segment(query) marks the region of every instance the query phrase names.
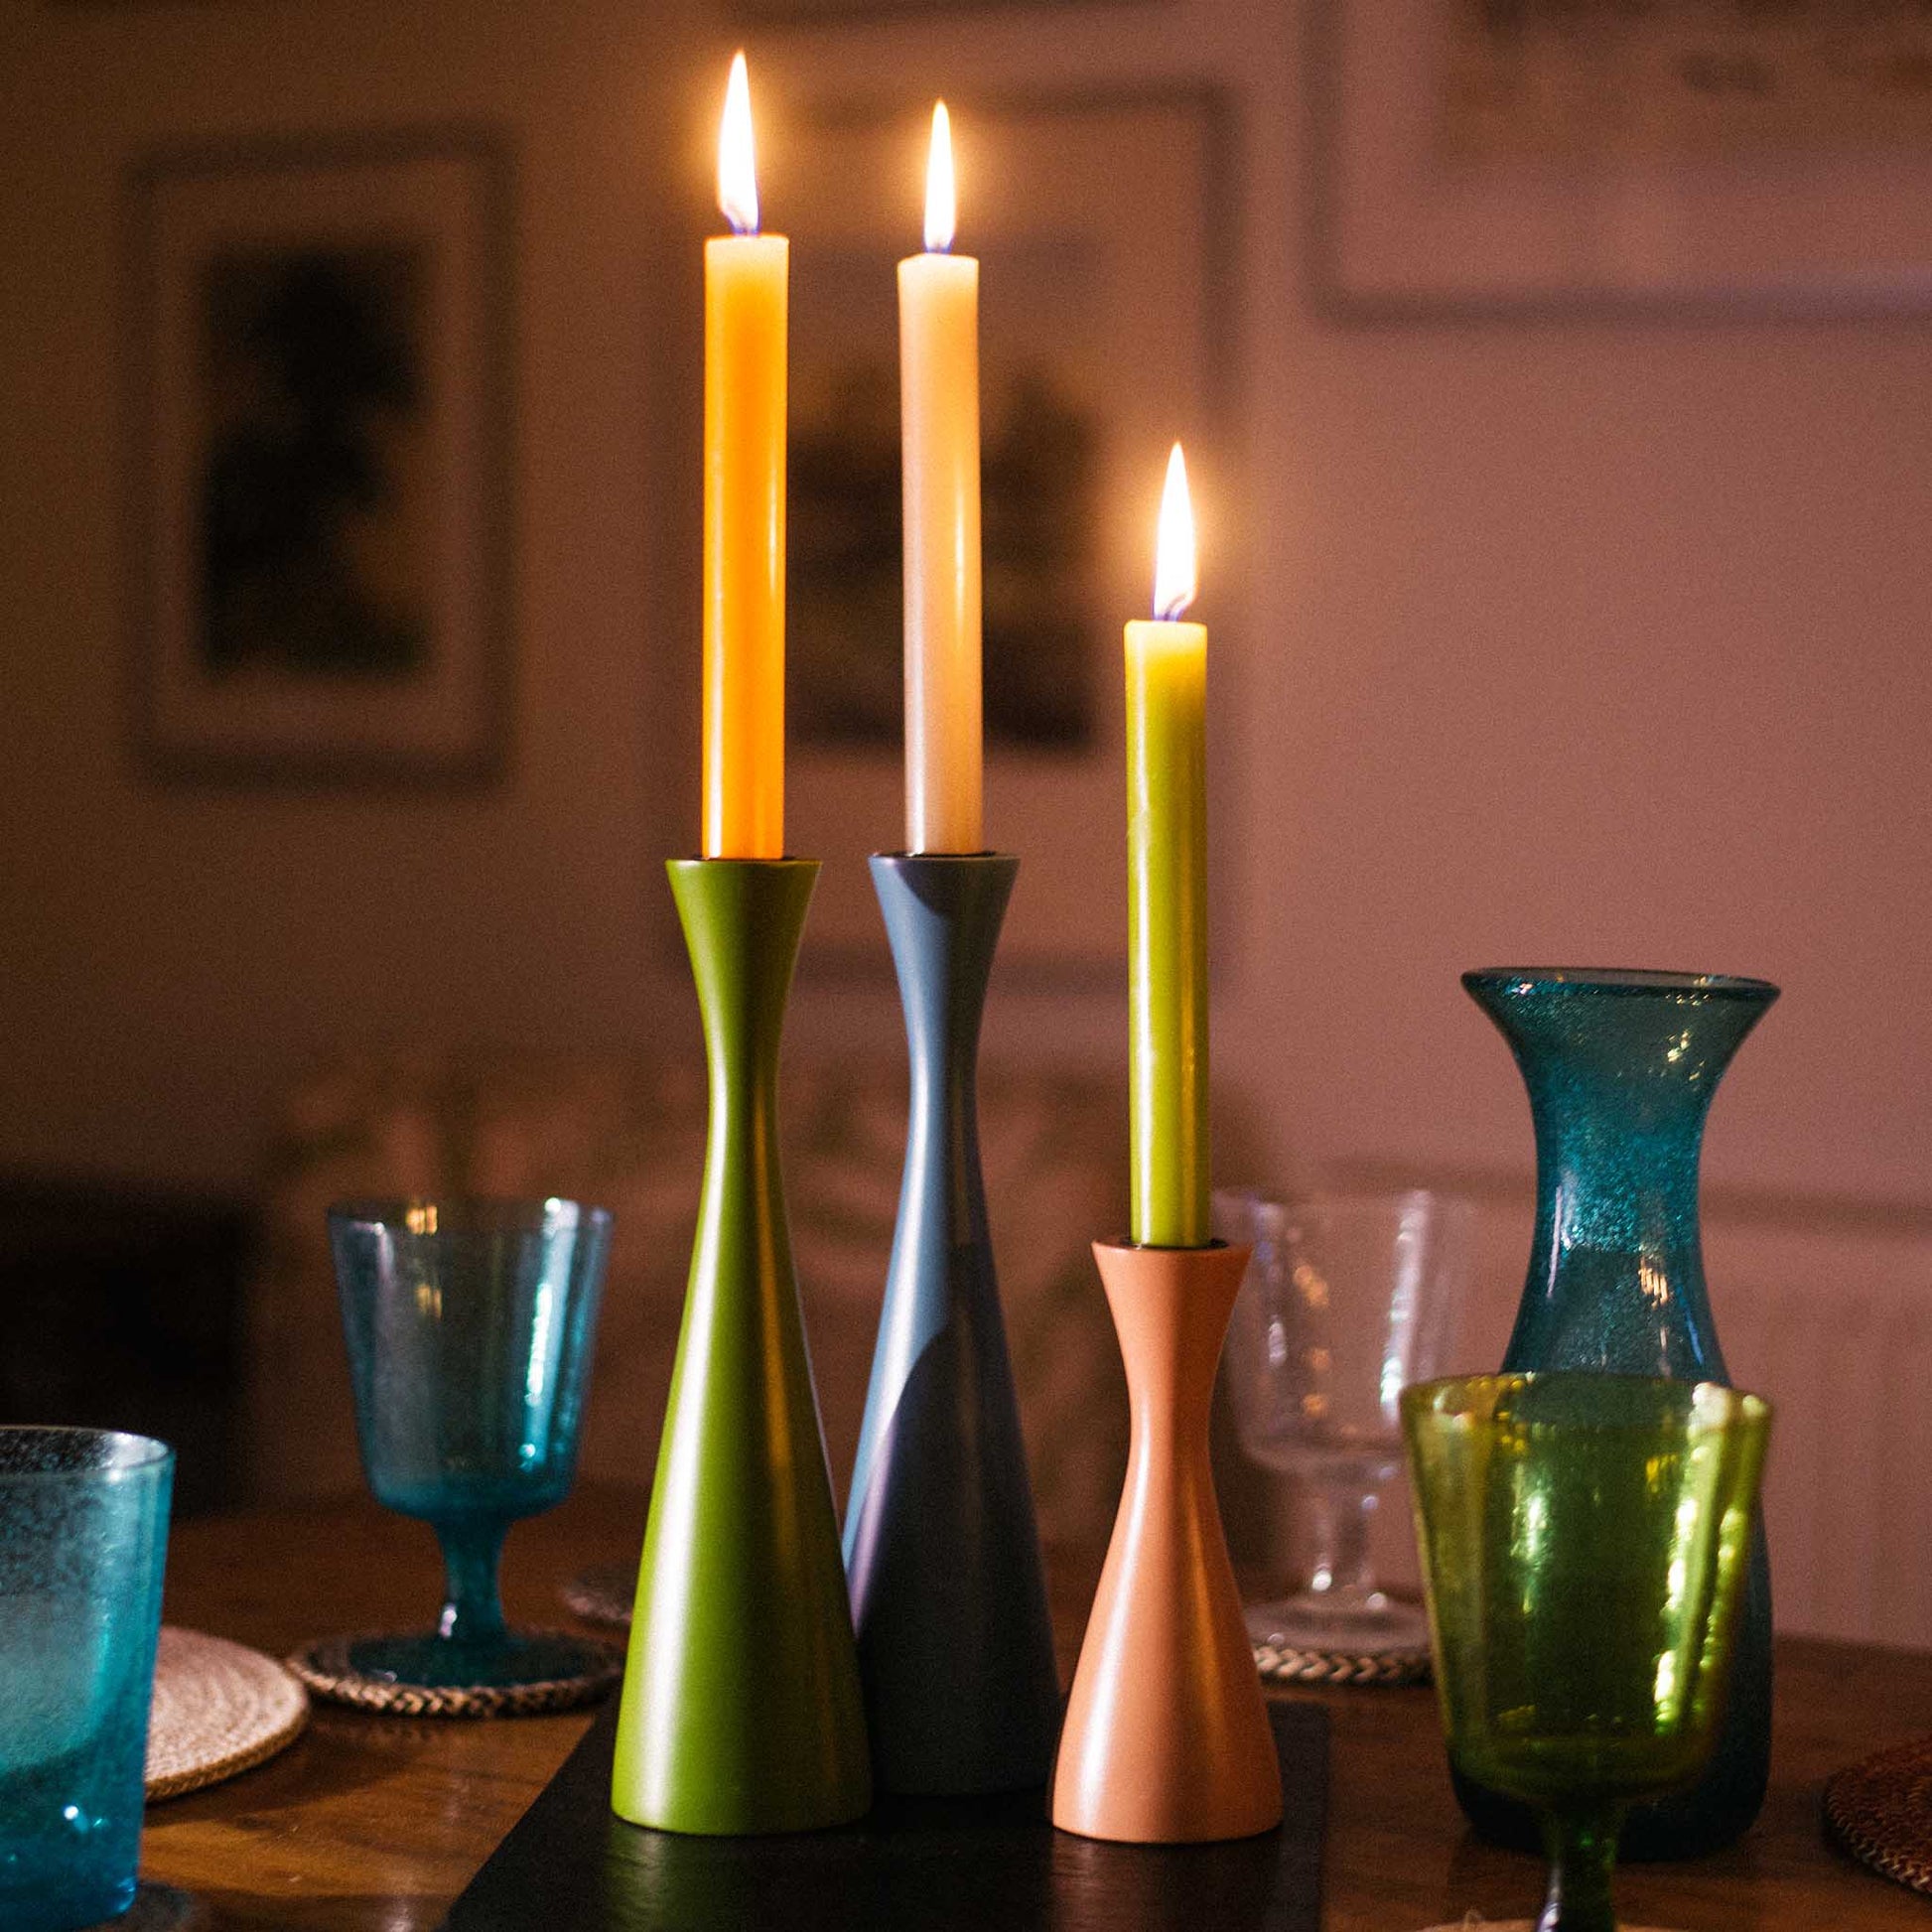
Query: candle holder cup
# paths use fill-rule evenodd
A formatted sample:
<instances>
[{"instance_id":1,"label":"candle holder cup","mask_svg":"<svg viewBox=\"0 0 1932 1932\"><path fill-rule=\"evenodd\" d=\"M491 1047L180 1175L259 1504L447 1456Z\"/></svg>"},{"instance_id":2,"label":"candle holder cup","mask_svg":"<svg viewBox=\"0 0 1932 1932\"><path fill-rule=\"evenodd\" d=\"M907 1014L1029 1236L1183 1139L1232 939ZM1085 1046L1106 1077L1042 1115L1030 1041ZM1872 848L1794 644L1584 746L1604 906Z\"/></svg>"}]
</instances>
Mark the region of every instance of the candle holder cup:
<instances>
[{"instance_id":1,"label":"candle holder cup","mask_svg":"<svg viewBox=\"0 0 1932 1932\"><path fill-rule=\"evenodd\" d=\"M883 1790L909 1795L970 1795L1041 1785L1049 1771L1060 1707L1035 1511L1001 1312L980 1164L976 1107L976 1055L987 982L1019 861L1009 855L888 855L870 860L900 985L910 1059L910 1108L897 1222L845 1530L845 1552L876 1775Z\"/></svg>"},{"instance_id":2,"label":"candle holder cup","mask_svg":"<svg viewBox=\"0 0 1932 1932\"><path fill-rule=\"evenodd\" d=\"M618 1815L634 1823L684 1833L729 1835L809 1830L854 1821L871 1803L868 1747L838 1532L789 1246L776 1133L776 1073L784 1010L817 865L814 860L673 860L667 867L692 962L706 1035L711 1116L696 1243L639 1576L619 1723L611 1802Z\"/></svg>"},{"instance_id":3,"label":"candle holder cup","mask_svg":"<svg viewBox=\"0 0 1932 1932\"><path fill-rule=\"evenodd\" d=\"M1199 1842L1252 1836L1275 1827L1283 1813L1280 1770L1214 1492L1208 1446L1209 1407L1223 1338L1250 1254L1245 1246L1165 1249L1096 1242L1094 1251L1123 1351L1133 1419L1125 1489L1070 1694L1053 1784L1050 1816L1056 1827L1088 1837L1140 1843Z\"/></svg>"}]
</instances>

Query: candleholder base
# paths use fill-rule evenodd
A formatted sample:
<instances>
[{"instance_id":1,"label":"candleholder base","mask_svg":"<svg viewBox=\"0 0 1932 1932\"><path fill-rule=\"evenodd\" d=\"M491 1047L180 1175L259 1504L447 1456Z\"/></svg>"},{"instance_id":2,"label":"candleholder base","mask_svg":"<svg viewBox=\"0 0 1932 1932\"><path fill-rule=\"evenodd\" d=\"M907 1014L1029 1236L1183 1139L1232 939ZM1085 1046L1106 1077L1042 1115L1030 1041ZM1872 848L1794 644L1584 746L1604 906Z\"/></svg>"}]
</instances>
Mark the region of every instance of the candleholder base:
<instances>
[{"instance_id":1,"label":"candleholder base","mask_svg":"<svg viewBox=\"0 0 1932 1932\"><path fill-rule=\"evenodd\" d=\"M641 1564L624 1677L612 1785L612 1807L625 1820L674 1832L729 1835L809 1830L853 1821L871 1804L869 1755L838 1533L789 1247L776 1134L776 1073L784 1008L818 862L799 860L684 860L668 866L702 1007L710 1081L710 1123L696 1242Z\"/></svg>"},{"instance_id":2,"label":"candleholder base","mask_svg":"<svg viewBox=\"0 0 1932 1932\"><path fill-rule=\"evenodd\" d=\"M1001 1312L980 1164L976 1108L976 1055L987 982L1019 860L1006 855L874 855L870 864L898 974L910 1058L910 1107L897 1223L845 1530L845 1552L876 1777L882 1790L909 1796L968 1796L1042 1785L1050 1767L1060 1707L1035 1511Z\"/></svg>"},{"instance_id":3,"label":"candleholder base","mask_svg":"<svg viewBox=\"0 0 1932 1932\"><path fill-rule=\"evenodd\" d=\"M1280 1773L1213 1488L1208 1443L1209 1405L1224 1334L1249 1256L1247 1247L1165 1249L1096 1242L1094 1251L1123 1351L1132 1415L1130 1456L1123 1497L1075 1674L1052 1786L1051 1821L1062 1830L1094 1838L1150 1844L1245 1838L1271 1829L1283 1815Z\"/></svg>"}]
</instances>

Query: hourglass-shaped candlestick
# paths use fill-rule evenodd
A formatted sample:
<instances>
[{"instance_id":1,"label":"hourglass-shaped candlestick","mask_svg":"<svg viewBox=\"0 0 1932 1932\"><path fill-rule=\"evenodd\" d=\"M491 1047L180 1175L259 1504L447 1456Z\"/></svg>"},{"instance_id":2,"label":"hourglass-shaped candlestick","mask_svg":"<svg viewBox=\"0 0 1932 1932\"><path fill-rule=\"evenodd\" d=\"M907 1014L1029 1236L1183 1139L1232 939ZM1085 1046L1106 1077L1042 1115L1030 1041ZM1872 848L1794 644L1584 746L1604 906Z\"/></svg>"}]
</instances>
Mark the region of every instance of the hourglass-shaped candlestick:
<instances>
[{"instance_id":1,"label":"hourglass-shaped candlestick","mask_svg":"<svg viewBox=\"0 0 1932 1932\"><path fill-rule=\"evenodd\" d=\"M975 1062L988 976L1019 861L1006 854L874 855L871 864L897 970L907 1032L911 1100L897 1223L845 1532L845 1549L876 1776L882 1790L908 1795L974 1795L1041 1785L1051 1764L1060 1704L1034 1507L998 1294L979 1151Z\"/></svg>"},{"instance_id":2,"label":"hourglass-shaped candlestick","mask_svg":"<svg viewBox=\"0 0 1932 1932\"><path fill-rule=\"evenodd\" d=\"M1283 1816L1280 1770L1214 1492L1208 1447L1209 1406L1224 1334L1251 1251L1243 1246L1173 1249L1097 1243L1094 1250L1121 1344L1132 1410L1130 1453L1123 1498L1074 1678L1052 1789L1052 1823L1086 1837L1144 1843L1178 1843L1240 1838L1270 1830Z\"/></svg>"},{"instance_id":3,"label":"hourglass-shaped candlestick","mask_svg":"<svg viewBox=\"0 0 1932 1932\"><path fill-rule=\"evenodd\" d=\"M776 1084L783 1012L817 867L815 860L673 860L668 868L693 966L705 1031L710 1081L710 1121L697 1235L640 1571L616 1742L612 1803L621 1818L662 1830L711 1836L803 1831L852 1822L869 1808L871 1777L858 1671L830 1484L790 1251L778 1150Z\"/></svg>"}]
</instances>

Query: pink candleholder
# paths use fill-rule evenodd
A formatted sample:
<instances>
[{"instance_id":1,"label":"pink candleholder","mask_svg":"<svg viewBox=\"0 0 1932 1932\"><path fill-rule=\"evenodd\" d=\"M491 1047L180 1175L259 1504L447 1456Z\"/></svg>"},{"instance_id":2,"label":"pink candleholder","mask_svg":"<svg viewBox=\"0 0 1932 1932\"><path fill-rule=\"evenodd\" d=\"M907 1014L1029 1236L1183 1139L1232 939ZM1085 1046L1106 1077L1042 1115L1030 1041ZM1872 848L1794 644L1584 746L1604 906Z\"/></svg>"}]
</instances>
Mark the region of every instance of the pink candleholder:
<instances>
[{"instance_id":1,"label":"pink candleholder","mask_svg":"<svg viewBox=\"0 0 1932 1932\"><path fill-rule=\"evenodd\" d=\"M1096 1839L1146 1843L1199 1842L1250 1837L1275 1827L1283 1811L1279 1763L1219 1515L1209 1460L1208 1412L1224 1334L1250 1255L1246 1247L1168 1249L1096 1242L1094 1251L1122 1348L1131 1404L1131 1448L1123 1497L1080 1655L1061 1736L1051 1798L1051 1821L1062 1830Z\"/></svg>"}]
</instances>

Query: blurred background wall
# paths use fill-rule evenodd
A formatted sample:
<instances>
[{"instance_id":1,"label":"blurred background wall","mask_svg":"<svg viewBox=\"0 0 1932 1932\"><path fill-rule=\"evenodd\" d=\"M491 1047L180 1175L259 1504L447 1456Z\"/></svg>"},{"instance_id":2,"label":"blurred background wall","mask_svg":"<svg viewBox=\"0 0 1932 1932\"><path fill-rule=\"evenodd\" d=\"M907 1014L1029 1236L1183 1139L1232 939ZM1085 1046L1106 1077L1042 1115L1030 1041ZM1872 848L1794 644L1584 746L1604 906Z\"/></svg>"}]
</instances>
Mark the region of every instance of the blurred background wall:
<instances>
[{"instance_id":1,"label":"blurred background wall","mask_svg":"<svg viewBox=\"0 0 1932 1932\"><path fill-rule=\"evenodd\" d=\"M1759 973L1786 989L1717 1103L1706 1173L1721 1217L1842 1231L1849 1242L1904 1243L1900 1280L1916 1295L1932 1226L1932 1021L1919 984L1932 941L1926 740L1932 717L1932 320L1542 319L1384 325L1333 319L1311 300L1304 238L1311 174L1304 6L1175 0L744 28L710 6L588 0L257 0L133 4L0 0L0 547L6 673L0 703L0 1168L244 1194L259 1182L283 1098L306 1069L349 1046L695 1047L695 1020L658 864L695 844L696 251L711 215L711 145L726 57L745 39L760 98L768 220L783 228L785 116L797 100L1204 82L1231 107L1234 257L1226 284L1235 431L1210 474L1239 579L1205 555L1203 613L1215 627L1226 894L1215 939L1217 1079L1264 1180L1351 1175L1457 1178L1520 1213L1531 1168L1528 1114L1510 1058L1455 983L1475 963L1572 960ZM513 154L513 757L499 787L456 795L156 787L127 748L123 251L129 167L156 146L453 120L497 126ZM988 1052L1114 1069L1125 1043L1119 987L1028 981L998 992ZM886 978L801 987L797 1041L897 1040L897 1004ZM1847 1292L1813 1257L1784 1285L1823 1305ZM1512 1232L1494 1269L1506 1308L1523 1251Z\"/></svg>"}]
</instances>

